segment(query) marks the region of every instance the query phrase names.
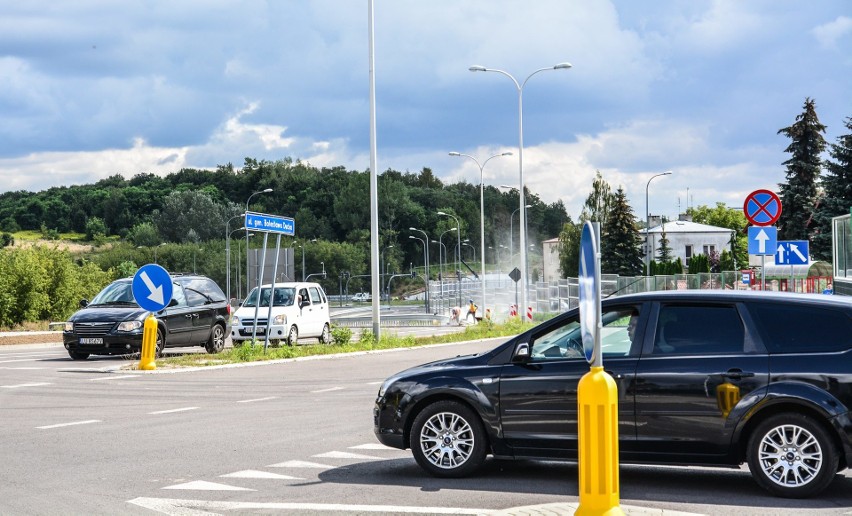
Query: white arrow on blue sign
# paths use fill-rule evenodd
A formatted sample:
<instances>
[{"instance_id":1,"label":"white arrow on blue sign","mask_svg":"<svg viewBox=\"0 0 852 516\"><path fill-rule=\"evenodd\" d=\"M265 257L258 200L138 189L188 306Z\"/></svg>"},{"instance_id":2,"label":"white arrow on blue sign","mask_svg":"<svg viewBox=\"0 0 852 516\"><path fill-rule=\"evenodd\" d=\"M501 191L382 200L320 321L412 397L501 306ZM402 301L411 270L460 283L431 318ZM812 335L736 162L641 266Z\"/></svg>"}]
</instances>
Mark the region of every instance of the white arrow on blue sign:
<instances>
[{"instance_id":1,"label":"white arrow on blue sign","mask_svg":"<svg viewBox=\"0 0 852 516\"><path fill-rule=\"evenodd\" d=\"M774 226L750 226L748 229L748 254L753 255L772 255L776 253L777 245L777 228Z\"/></svg>"},{"instance_id":2,"label":"white arrow on blue sign","mask_svg":"<svg viewBox=\"0 0 852 516\"><path fill-rule=\"evenodd\" d=\"M776 249L775 260L776 265L803 265L808 263L809 249L809 245L808 241L779 241Z\"/></svg>"},{"instance_id":3,"label":"white arrow on blue sign","mask_svg":"<svg viewBox=\"0 0 852 516\"><path fill-rule=\"evenodd\" d=\"M172 280L168 272L162 267L156 264L148 264L141 267L134 276L132 282L132 291L135 300L140 307L146 311L155 312L159 311L166 307L171 301L173 294L173 289Z\"/></svg>"}]
</instances>

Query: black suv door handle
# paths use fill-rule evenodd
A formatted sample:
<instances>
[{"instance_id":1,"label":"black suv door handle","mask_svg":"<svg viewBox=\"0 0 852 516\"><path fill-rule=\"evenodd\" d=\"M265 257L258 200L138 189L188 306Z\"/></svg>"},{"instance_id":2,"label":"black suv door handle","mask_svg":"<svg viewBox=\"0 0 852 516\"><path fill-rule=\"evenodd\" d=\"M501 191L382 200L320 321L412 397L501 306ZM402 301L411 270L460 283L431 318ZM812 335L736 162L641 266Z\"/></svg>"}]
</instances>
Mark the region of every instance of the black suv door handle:
<instances>
[{"instance_id":1,"label":"black suv door handle","mask_svg":"<svg viewBox=\"0 0 852 516\"><path fill-rule=\"evenodd\" d=\"M727 372L722 374L721 376L726 378L735 379L739 379L751 377L755 376L753 372L744 372L738 369L732 369Z\"/></svg>"}]
</instances>

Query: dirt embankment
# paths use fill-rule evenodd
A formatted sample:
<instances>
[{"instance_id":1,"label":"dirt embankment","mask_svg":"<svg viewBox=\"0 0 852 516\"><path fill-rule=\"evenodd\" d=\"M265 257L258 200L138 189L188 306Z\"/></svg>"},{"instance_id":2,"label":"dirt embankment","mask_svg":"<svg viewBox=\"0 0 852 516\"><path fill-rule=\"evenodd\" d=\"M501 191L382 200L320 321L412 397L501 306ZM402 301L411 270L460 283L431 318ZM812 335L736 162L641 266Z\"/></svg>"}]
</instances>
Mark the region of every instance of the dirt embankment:
<instances>
[{"instance_id":1,"label":"dirt embankment","mask_svg":"<svg viewBox=\"0 0 852 516\"><path fill-rule=\"evenodd\" d=\"M36 332L31 334L21 333L17 333L13 335L0 335L0 346L9 345L31 344L42 343L62 343L62 332Z\"/></svg>"}]
</instances>

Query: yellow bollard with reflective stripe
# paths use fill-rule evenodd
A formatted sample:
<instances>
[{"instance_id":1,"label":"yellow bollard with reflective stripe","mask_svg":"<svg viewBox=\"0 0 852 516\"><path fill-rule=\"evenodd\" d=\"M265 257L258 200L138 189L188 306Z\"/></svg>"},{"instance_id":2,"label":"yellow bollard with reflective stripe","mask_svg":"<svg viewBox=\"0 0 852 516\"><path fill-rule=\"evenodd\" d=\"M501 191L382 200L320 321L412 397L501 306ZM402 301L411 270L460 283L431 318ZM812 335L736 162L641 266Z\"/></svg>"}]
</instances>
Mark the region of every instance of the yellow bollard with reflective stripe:
<instances>
[{"instance_id":1,"label":"yellow bollard with reflective stripe","mask_svg":"<svg viewBox=\"0 0 852 516\"><path fill-rule=\"evenodd\" d=\"M152 313L144 321L143 329L142 348L140 357L139 368L142 370L152 370L156 369L155 359L157 327L158 327L156 319Z\"/></svg>"},{"instance_id":2,"label":"yellow bollard with reflective stripe","mask_svg":"<svg viewBox=\"0 0 852 516\"><path fill-rule=\"evenodd\" d=\"M578 386L578 447L579 503L575 515L624 515L619 505L618 421L618 406L617 385L611 376L600 366L592 366L589 372L582 377Z\"/></svg>"}]
</instances>

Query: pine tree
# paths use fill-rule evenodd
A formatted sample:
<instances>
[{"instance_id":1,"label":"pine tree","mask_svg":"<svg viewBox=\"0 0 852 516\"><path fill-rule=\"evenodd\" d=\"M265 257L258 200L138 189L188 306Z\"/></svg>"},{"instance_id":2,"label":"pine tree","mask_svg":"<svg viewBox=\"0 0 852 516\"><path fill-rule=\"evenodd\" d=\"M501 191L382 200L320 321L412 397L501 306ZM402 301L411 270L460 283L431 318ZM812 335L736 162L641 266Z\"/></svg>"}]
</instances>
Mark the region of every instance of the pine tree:
<instances>
[{"instance_id":1,"label":"pine tree","mask_svg":"<svg viewBox=\"0 0 852 516\"><path fill-rule=\"evenodd\" d=\"M836 144L831 144L829 153L832 158L824 162L825 167L824 174L821 179L822 195L814 214L814 224L816 228L811 247L811 252L817 259L832 260L832 218L849 213L849 209L852 205L852 118L847 118L844 124L850 133L839 136Z\"/></svg>"},{"instance_id":2,"label":"pine tree","mask_svg":"<svg viewBox=\"0 0 852 516\"><path fill-rule=\"evenodd\" d=\"M803 113L797 116L795 124L779 130L777 134L784 134L792 140L785 151L791 154L791 158L784 162L787 182L779 184L783 209L778 224L779 228L778 240L808 240L809 232L808 224L812 216L817 195L817 182L820 173L821 161L820 155L825 148L826 144L823 134L827 128L820 123L815 110L815 101L806 97Z\"/></svg>"},{"instance_id":3,"label":"pine tree","mask_svg":"<svg viewBox=\"0 0 852 516\"><path fill-rule=\"evenodd\" d=\"M667 238L664 225L661 225L661 235L659 243L660 245L658 249L657 258L661 263L668 263L672 258L672 250L669 244L669 240Z\"/></svg>"},{"instance_id":4,"label":"pine tree","mask_svg":"<svg viewBox=\"0 0 852 516\"><path fill-rule=\"evenodd\" d=\"M642 240L638 233L635 217L622 187L619 187L614 196L610 212L605 224L602 228L601 257L601 271L605 273L633 276L640 275L643 270L643 264L641 248Z\"/></svg>"}]
</instances>

